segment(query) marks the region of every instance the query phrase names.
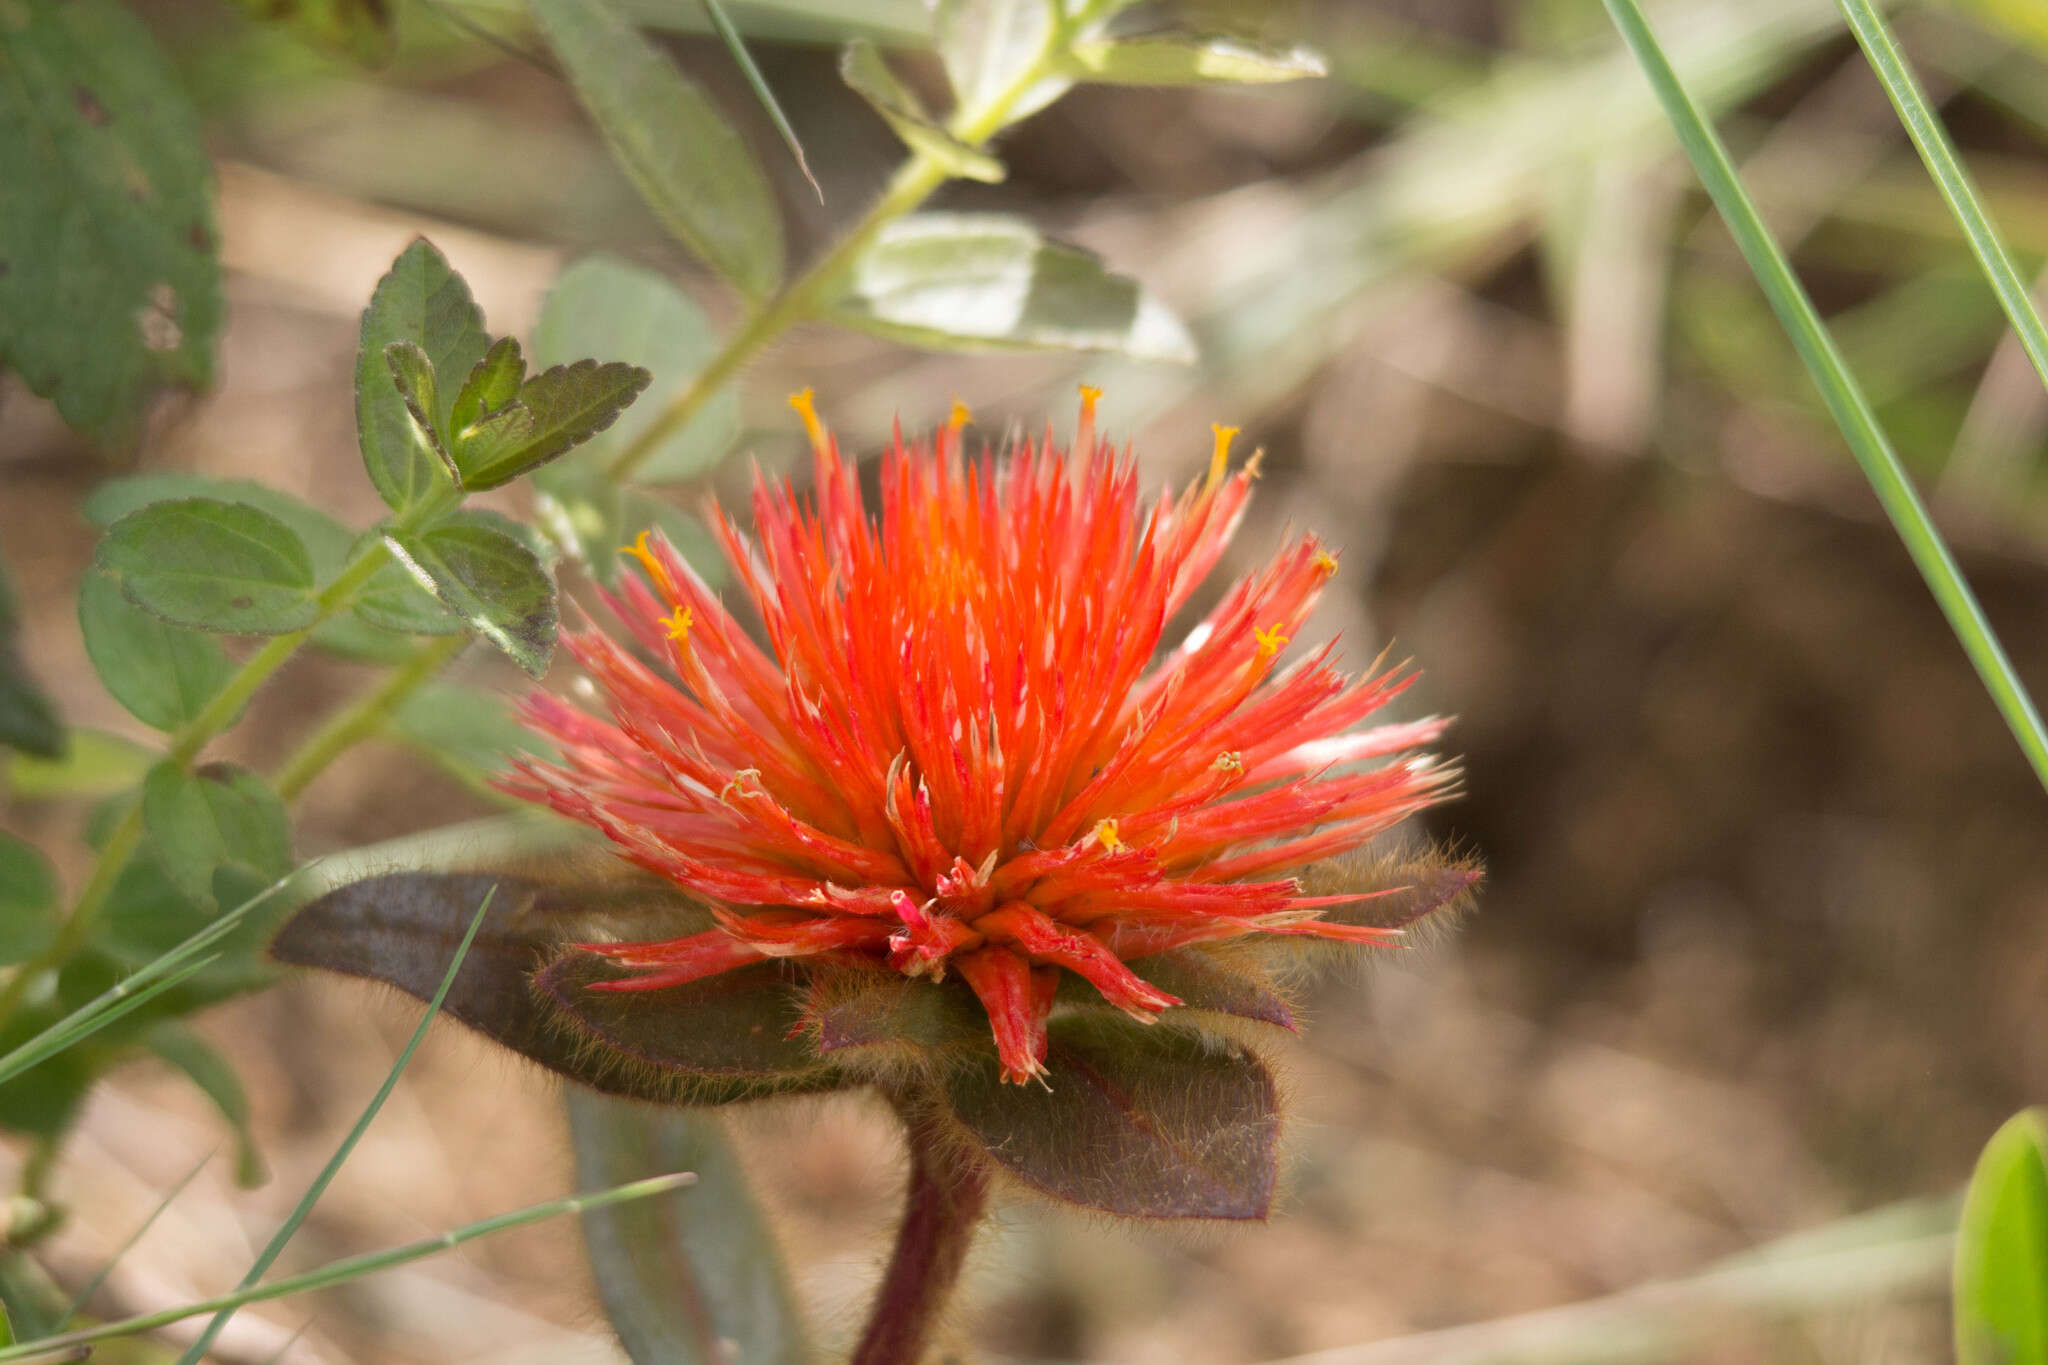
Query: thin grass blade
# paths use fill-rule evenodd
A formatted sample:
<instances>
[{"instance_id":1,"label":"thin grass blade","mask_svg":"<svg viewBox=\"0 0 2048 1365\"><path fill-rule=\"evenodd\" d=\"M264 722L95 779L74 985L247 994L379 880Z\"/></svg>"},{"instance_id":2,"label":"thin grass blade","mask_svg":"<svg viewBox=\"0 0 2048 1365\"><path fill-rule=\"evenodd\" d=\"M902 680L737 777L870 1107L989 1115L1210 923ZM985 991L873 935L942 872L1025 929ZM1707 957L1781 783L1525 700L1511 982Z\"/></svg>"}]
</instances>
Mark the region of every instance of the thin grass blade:
<instances>
[{"instance_id":1,"label":"thin grass blade","mask_svg":"<svg viewBox=\"0 0 2048 1365\"><path fill-rule=\"evenodd\" d=\"M1981 268L2043 384L2048 386L2048 331L1954 145L1921 88L1894 37L1870 0L1838 0L1838 5L1956 221L1960 225Z\"/></svg>"},{"instance_id":2,"label":"thin grass blade","mask_svg":"<svg viewBox=\"0 0 2048 1365\"><path fill-rule=\"evenodd\" d=\"M806 155L789 121L750 53L740 32L726 14L719 0L700 0L709 22L724 43L794 158L799 169L822 204L824 200L822 188L809 167Z\"/></svg>"},{"instance_id":3,"label":"thin grass blade","mask_svg":"<svg viewBox=\"0 0 2048 1365\"><path fill-rule=\"evenodd\" d=\"M241 1306L348 1283L369 1274L419 1260L487 1235L568 1214L576 1214L666 1193L695 1181L694 1173L679 1173L637 1181L597 1193L544 1202L468 1224L437 1236L349 1258L263 1286L242 1288L232 1293L0 1350L0 1363L46 1357L80 1358L69 1354L78 1346L146 1332L204 1313L230 1314Z\"/></svg>"},{"instance_id":4,"label":"thin grass blade","mask_svg":"<svg viewBox=\"0 0 2048 1365\"><path fill-rule=\"evenodd\" d=\"M2048 733L2035 706L1826 327L1744 189L1723 144L1686 91L1654 35L1637 0L1604 0L1606 8L1654 89L1683 146L1794 345L1813 376L1825 402L1897 532L2044 788L2048 788Z\"/></svg>"},{"instance_id":5,"label":"thin grass blade","mask_svg":"<svg viewBox=\"0 0 2048 1365\"><path fill-rule=\"evenodd\" d=\"M238 1291L251 1289L277 1259L354 1149L387 1100L428 1031L456 977L495 897L495 886L482 899L427 1010L380 1087L339 1146L241 1280ZM203 1333L179 1359L178 1365L198 1365L240 1303L223 1301Z\"/></svg>"},{"instance_id":6,"label":"thin grass blade","mask_svg":"<svg viewBox=\"0 0 2048 1365\"><path fill-rule=\"evenodd\" d=\"M214 1152L209 1152L172 1186L148 1216L116 1249L101 1267L72 1298L56 1321L60 1327L74 1320L101 1287L119 1263L148 1232L156 1222L213 1158Z\"/></svg>"}]
</instances>

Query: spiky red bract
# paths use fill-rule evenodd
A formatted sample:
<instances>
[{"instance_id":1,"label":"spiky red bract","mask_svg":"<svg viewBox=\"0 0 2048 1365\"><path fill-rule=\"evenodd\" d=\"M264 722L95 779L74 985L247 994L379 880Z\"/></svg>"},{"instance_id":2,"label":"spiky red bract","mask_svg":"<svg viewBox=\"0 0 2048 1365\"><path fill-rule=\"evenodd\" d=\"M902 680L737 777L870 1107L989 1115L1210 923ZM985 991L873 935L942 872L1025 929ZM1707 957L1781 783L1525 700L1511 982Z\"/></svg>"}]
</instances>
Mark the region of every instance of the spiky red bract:
<instances>
[{"instance_id":1,"label":"spiky red bract","mask_svg":"<svg viewBox=\"0 0 2048 1365\"><path fill-rule=\"evenodd\" d=\"M867 506L856 469L813 419L814 483L808 495L756 476L751 539L716 508L712 524L766 638L759 646L693 569L660 537L631 548L643 571L606 599L640 650L591 628L564 637L610 706L604 721L543 693L527 699L524 719L558 746L560 762L522 761L508 789L604 831L628 858L707 900L722 927L675 941L583 944L638 973L609 987L656 991L766 957L824 958L938 978L955 969L986 1006L1006 1079L1040 1074L1055 986L1070 971L1141 1020L1181 1003L1133 973L1126 961L1178 947L1256 934L1306 935L1367 944L1399 938L1398 930L1318 918L1339 896L1307 896L1290 872L1361 844L1444 794L1451 772L1417 750L1442 732L1440 719L1358 729L1408 683L1397 671L1339 672L1332 644L1283 658L1337 562L1309 535L1230 588L1182 640L1161 654L1162 637L1218 561L1243 516L1255 470L1228 471L1222 430L1208 478L1176 495L1145 501L1132 460L1094 437L1091 392L1073 451L1024 439L1002 457L964 458L957 422L923 443L896 439L881 461L879 507Z\"/></svg>"}]
</instances>

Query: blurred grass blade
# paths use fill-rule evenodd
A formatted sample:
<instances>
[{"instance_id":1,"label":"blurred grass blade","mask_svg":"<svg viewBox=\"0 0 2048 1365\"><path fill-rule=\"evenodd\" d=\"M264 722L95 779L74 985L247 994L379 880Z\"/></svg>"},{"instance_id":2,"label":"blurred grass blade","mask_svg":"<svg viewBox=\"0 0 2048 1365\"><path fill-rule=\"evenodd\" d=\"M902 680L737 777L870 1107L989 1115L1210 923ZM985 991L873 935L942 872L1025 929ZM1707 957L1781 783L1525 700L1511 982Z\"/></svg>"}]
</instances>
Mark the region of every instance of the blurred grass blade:
<instances>
[{"instance_id":1,"label":"blurred grass blade","mask_svg":"<svg viewBox=\"0 0 2048 1365\"><path fill-rule=\"evenodd\" d=\"M0 1058L0 1084L137 1009L214 962L220 956L207 950L231 933L252 909L287 884L284 878L212 921L174 948L133 973Z\"/></svg>"},{"instance_id":2,"label":"blurred grass blade","mask_svg":"<svg viewBox=\"0 0 2048 1365\"><path fill-rule=\"evenodd\" d=\"M1826 327L1744 189L1719 138L1692 101L1651 30L1637 0L1603 0L1662 104L1680 141L1807 368L1884 509L2044 788L2048 788L2048 735L2039 714Z\"/></svg>"},{"instance_id":3,"label":"blurred grass blade","mask_svg":"<svg viewBox=\"0 0 2048 1365\"><path fill-rule=\"evenodd\" d=\"M2048 1111L2033 1109L2020 1112L2000 1127L1982 1152L1968 1188L1957 1237L1954 1268L1954 1323L1956 1352L1960 1365L2007 1365L2048 1360Z\"/></svg>"},{"instance_id":4,"label":"blurred grass blade","mask_svg":"<svg viewBox=\"0 0 2048 1365\"><path fill-rule=\"evenodd\" d=\"M209 1152L172 1186L152 1211L114 1251L100 1268L75 1294L57 1320L60 1327L74 1320L90 1301L120 1262L140 1241L212 1159L214 1152Z\"/></svg>"},{"instance_id":5,"label":"blurred grass blade","mask_svg":"<svg viewBox=\"0 0 2048 1365\"><path fill-rule=\"evenodd\" d=\"M208 1312L226 1315L247 1304L340 1285L375 1272L418 1260L488 1235L567 1214L580 1213L667 1193L695 1181L694 1173L679 1173L638 1181L597 1193L544 1202L468 1224L437 1236L349 1258L260 1287L245 1287L232 1293L0 1350L0 1363L43 1357L82 1358L65 1354L77 1346L141 1333Z\"/></svg>"},{"instance_id":6,"label":"blurred grass blade","mask_svg":"<svg viewBox=\"0 0 2048 1365\"><path fill-rule=\"evenodd\" d=\"M1945 130L1925 96L1892 35L1869 0L1837 0L1845 18L1958 224L2038 375L2048 385L2048 332L2001 238Z\"/></svg>"},{"instance_id":7,"label":"blurred grass blade","mask_svg":"<svg viewBox=\"0 0 2048 1365\"><path fill-rule=\"evenodd\" d=\"M698 1187L663 1199L594 1213L582 1226L599 1294L621 1343L637 1365L714 1365L731 1358L757 1365L800 1365L808 1358L802 1324L781 1255L718 1117L708 1112L625 1102L572 1085L565 1095L580 1185L601 1188L657 1171L691 1169L705 1179Z\"/></svg>"},{"instance_id":8,"label":"blurred grass blade","mask_svg":"<svg viewBox=\"0 0 2048 1365\"><path fill-rule=\"evenodd\" d=\"M387 1100L437 1015L485 918L496 892L495 886L484 895L426 1011L380 1087L344 1139L241 1280L237 1291L248 1291L273 1264L350 1155ZM214 1319L179 1359L179 1365L198 1365L237 1307L248 1299L233 1297L200 1310L217 1309ZM452 1240L437 1244L453 1245Z\"/></svg>"},{"instance_id":9,"label":"blurred grass blade","mask_svg":"<svg viewBox=\"0 0 2048 1365\"><path fill-rule=\"evenodd\" d=\"M822 203L824 199L822 188L810 168L803 148L779 103L751 55L742 35L726 14L719 0L700 0L711 25L725 45L795 159L799 169Z\"/></svg>"}]
</instances>

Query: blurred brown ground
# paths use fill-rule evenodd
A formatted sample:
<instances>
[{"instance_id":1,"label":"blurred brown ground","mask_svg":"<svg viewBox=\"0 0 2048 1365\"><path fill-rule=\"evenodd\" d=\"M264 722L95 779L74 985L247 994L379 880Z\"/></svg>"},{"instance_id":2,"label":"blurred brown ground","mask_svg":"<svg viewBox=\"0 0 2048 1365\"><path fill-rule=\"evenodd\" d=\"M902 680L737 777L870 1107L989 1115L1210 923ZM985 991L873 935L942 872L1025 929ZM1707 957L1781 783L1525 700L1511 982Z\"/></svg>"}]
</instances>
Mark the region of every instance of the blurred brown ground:
<instances>
[{"instance_id":1,"label":"blurred brown ground","mask_svg":"<svg viewBox=\"0 0 2048 1365\"><path fill-rule=\"evenodd\" d=\"M1428 830L1489 864L1482 907L1451 942L1316 989L1305 1037L1275 1043L1294 1096L1288 1196L1270 1225L1195 1232L1117 1227L1014 1201L980 1251L965 1321L987 1353L1037 1359L1239 1363L1335 1347L1610 1294L1857 1211L1955 1188L1998 1119L2048 1093L2048 859L2043 796L1849 462L1824 429L1769 407L1719 411L1674 380L1661 457L1590 443L1568 413L1562 337L1541 306L1529 252L1513 240L1462 281L1416 285L1333 346L1309 379L1241 414L1201 396L1147 411L1136 448L1158 479L1181 477L1207 453L1207 421L1244 419L1269 471L1235 561L1244 567L1290 523L1315 527L1343 549L1344 576L1313 634L1342 630L1360 664L1389 636L1425 670L1409 710L1455 712L1467 791ZM498 328L524 327L575 230L525 242L485 212L464 223L309 186L315 137L231 125L220 134L231 310L218 391L167 417L139 463L265 479L363 525L379 511L352 452L353 312L406 236L426 229L468 275ZM1194 223L1222 243L1253 238L1303 175L1356 154L1367 139L1313 95L1081 92L1015 135L1011 184L957 198L1020 207L1093 243L1193 314L1208 301ZM233 1191L216 1159L124 1263L102 1306L147 1309L228 1286L376 1087L417 1009L357 983L301 978L202 1020L247 1078L275 1179L257 1193ZM566 1140L550 1083L448 1027L438 1030L287 1260L294 1267L431 1233L567 1189ZM287 1362L613 1361L573 1227L555 1222L320 1297L246 1313L219 1358L256 1362L310 1320ZM893 1215L894 1139L875 1105L840 1099L762 1106L733 1119L826 1335L851 1331ZM88 671L70 608L92 535L73 509L106 470L18 388L0 388L0 537L26 603L29 656L74 723L135 731ZM785 345L750 380L748 450L777 465L797 451L779 394L805 381L870 449L892 410L928 424L961 392L989 429L1048 410L1064 430L1076 368L1067 362L919 358L833 334ZM54 1257L75 1284L222 1135L183 1085L138 1064L97 1097L58 1185L76 1211ZM1791 1326L1730 1325L1677 1352L1696 1361L1910 1361L1946 1355L1946 1313L1931 1281L1891 1303L1852 1301ZM302 807L302 853L314 854L485 812L478 800L398 749L369 745L320 780ZM2035 691L2048 690L2048 563L1999 519L1947 508L1966 569ZM229 754L270 764L363 674L311 658L294 664L233 737ZM804 207L811 238L875 182L888 145L817 119L830 208ZM455 92L581 135L565 96L517 67L467 79ZM68 851L78 813L12 804L7 827ZM774 54L771 77L826 80L823 56ZM484 687L511 688L510 674L473 652L461 669ZM628 250L673 263L625 227Z\"/></svg>"}]
</instances>

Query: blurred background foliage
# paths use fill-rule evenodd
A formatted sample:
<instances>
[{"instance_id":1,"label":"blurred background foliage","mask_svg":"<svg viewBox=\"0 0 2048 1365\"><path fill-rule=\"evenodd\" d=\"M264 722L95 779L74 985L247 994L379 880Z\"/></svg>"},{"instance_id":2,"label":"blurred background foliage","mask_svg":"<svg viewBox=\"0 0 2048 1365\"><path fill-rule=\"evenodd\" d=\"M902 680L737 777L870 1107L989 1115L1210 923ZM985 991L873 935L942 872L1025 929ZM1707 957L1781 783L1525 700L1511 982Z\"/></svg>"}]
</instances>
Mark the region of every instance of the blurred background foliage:
<instances>
[{"instance_id":1,"label":"blurred background foliage","mask_svg":"<svg viewBox=\"0 0 2048 1365\"><path fill-rule=\"evenodd\" d=\"M1489 895L1456 942L1314 995L1311 1027L1287 1055L1297 1104L1287 1208L1273 1227L1211 1238L1136 1235L1018 1208L983 1250L972 1292L989 1349L1015 1358L1162 1361L1509 1359L1912 1360L1947 1349L1945 1197L2000 1119L2048 1090L2038 1006L2048 977L2048 864L2039 791L1908 564L1596 0L1187 0L1126 16L1323 54L1329 78L1257 91L1081 87L1002 139L1005 181L948 184L934 208L1011 212L1095 251L1173 307L1196 344L1192 366L1066 354L930 354L838 330L799 330L755 366L726 422L729 448L781 469L803 449L781 395L810 383L845 440L864 451L967 400L984 435L1068 414L1076 381L1106 387L1105 422L1162 481L1200 468L1211 420L1239 424L1268 454L1240 566L1293 522L1341 549L1346 573L1311 633L1342 632L1360 662L1389 635L1426 670L1418 709L1457 712L1469 791L1431 830L1486 857ZM428 231L500 327L548 348L540 300L563 267L598 250L681 284L722 330L736 307L634 194L512 0L148 1L135 7L196 111L214 174L225 327L203 348L81 419L0 378L0 528L27 665L71 724L141 733L93 680L72 613L95 533L76 510L99 481L128 468L257 478L360 524L382 511L356 468L351 387L358 311L405 240ZM2048 681L2048 402L1833 5L1823 0L1689 0L1654 11L1667 48L1724 133L2035 690ZM209 1169L106 1281L107 1309L152 1309L230 1282L405 1038L347 987L299 981L202 1016L195 1026L249 1077L250 1123L279 1179L252 1201ZM902 153L891 128L839 79L839 44L870 37L927 99L943 94L921 0L726 3L807 156L815 193L694 0L636 0L629 10L736 123L769 176L794 263L810 259L865 206ZM457 1036L436 1036L293 1257L430 1233L564 1185L566 1140L549 1087ZM523 1232L228 1330L218 1359L285 1361L613 1360L573 1237ZM2048 262L2048 20L2031 0L1894 5L1890 14L2029 279ZM892 1207L887 1123L848 1101L766 1107L737 1121L824 1335L850 1328ZM138 1066L94 1096L56 1179L76 1206L50 1257L81 1283L219 1137L216 1120L166 1075ZM401 743L476 722L468 747L434 743L439 772L390 745L349 754L302 805L300 852L348 847L489 810L475 779L498 734L454 693L425 693L392 730ZM308 658L234 732L232 756L263 768L364 673ZM55 848L79 809L41 801L16 773L1 811L9 830ZM1783 1235L1898 1202L1749 1278L1735 1257ZM665 502L742 489L747 461L690 469ZM1733 1289L1672 1304L1634 1287L1710 1267ZM510 667L472 655L457 676L495 696L516 686ZM1588 1300L1594 1306L1442 1337L1403 1336ZM212 375L206 397L140 396Z\"/></svg>"}]
</instances>

